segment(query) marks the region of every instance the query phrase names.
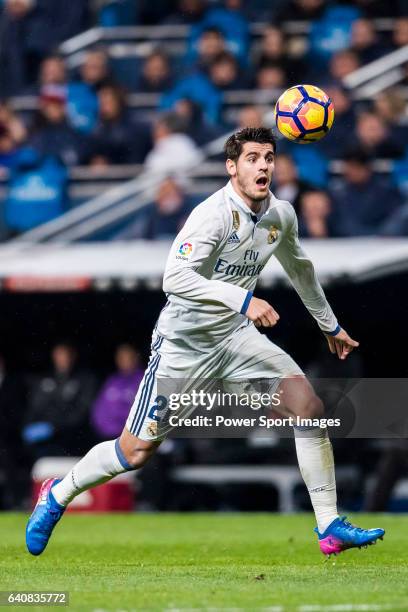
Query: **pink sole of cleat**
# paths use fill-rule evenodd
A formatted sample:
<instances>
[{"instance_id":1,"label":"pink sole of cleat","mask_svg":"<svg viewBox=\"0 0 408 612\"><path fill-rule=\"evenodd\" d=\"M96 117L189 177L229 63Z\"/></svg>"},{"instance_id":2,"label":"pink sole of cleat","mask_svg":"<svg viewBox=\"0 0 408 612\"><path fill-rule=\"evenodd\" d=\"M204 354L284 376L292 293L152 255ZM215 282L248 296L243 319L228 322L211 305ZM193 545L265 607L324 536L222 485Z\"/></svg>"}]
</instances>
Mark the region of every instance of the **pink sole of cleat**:
<instances>
[{"instance_id":1,"label":"pink sole of cleat","mask_svg":"<svg viewBox=\"0 0 408 612\"><path fill-rule=\"evenodd\" d=\"M319 540L319 544L321 552L326 555L337 554L343 551L344 549L343 543L338 539L330 535L325 538L321 540Z\"/></svg>"}]
</instances>

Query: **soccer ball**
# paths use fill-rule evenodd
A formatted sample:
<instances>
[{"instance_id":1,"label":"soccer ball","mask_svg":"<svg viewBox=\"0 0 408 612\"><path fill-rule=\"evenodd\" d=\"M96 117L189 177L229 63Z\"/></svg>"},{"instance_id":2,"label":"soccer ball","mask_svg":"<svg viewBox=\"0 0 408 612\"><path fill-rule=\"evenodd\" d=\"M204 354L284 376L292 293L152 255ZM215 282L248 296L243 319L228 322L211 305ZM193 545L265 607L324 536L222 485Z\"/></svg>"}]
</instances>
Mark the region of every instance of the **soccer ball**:
<instances>
[{"instance_id":1,"label":"soccer ball","mask_svg":"<svg viewBox=\"0 0 408 612\"><path fill-rule=\"evenodd\" d=\"M332 126L334 118L334 108L331 100L324 91L317 87L312 85L296 85L286 90L279 98L276 104L275 111L275 115L276 125L281 134L290 140L303 144L307 144L318 141L325 136Z\"/></svg>"}]
</instances>

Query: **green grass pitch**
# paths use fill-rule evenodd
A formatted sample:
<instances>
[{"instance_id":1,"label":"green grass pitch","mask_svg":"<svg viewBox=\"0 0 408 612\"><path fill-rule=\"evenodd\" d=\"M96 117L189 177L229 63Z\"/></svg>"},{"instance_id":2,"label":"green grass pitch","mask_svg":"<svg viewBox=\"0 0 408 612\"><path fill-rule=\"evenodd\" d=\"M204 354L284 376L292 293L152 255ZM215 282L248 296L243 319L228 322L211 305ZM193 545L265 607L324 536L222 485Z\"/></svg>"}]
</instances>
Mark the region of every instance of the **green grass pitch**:
<instances>
[{"instance_id":1,"label":"green grass pitch","mask_svg":"<svg viewBox=\"0 0 408 612\"><path fill-rule=\"evenodd\" d=\"M305 514L286 516L269 514L169 514L93 515L66 515L56 529L48 547L42 556L35 558L26 553L24 538L26 517L21 514L0 514L0 590L70 591L70 607L58 610L96 610L100 611L151 610L267 610L271 612L353 612L408 611L408 516L372 515L355 516L355 522L365 527L382 526L387 530L384 541L364 550L351 550L327 561L319 551L315 540L313 516Z\"/></svg>"}]
</instances>

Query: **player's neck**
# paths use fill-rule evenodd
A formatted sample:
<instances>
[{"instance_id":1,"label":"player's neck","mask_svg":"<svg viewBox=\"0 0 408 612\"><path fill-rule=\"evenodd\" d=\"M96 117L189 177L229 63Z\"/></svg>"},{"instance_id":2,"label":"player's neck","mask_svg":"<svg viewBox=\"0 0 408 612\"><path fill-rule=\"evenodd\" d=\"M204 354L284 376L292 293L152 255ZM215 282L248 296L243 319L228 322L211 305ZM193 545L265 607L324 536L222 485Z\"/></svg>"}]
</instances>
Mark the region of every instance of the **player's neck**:
<instances>
[{"instance_id":1,"label":"player's neck","mask_svg":"<svg viewBox=\"0 0 408 612\"><path fill-rule=\"evenodd\" d=\"M260 212L262 205L263 200L260 201L251 199L248 195L243 192L236 183L231 180L232 187L236 193L244 202L250 209L250 210L256 214Z\"/></svg>"}]
</instances>

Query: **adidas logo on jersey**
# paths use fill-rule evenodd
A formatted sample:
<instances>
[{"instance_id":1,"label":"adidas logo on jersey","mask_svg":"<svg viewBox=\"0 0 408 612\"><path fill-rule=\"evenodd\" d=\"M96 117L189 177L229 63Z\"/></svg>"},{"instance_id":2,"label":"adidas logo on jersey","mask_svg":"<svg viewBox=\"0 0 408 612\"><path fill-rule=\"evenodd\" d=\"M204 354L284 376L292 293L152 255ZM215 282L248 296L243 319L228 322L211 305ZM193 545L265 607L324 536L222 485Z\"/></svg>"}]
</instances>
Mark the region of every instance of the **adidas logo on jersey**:
<instances>
[{"instance_id":1,"label":"adidas logo on jersey","mask_svg":"<svg viewBox=\"0 0 408 612\"><path fill-rule=\"evenodd\" d=\"M233 232L227 241L227 244L235 244L240 243L240 240L236 232Z\"/></svg>"}]
</instances>

